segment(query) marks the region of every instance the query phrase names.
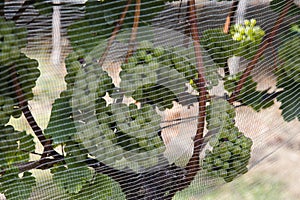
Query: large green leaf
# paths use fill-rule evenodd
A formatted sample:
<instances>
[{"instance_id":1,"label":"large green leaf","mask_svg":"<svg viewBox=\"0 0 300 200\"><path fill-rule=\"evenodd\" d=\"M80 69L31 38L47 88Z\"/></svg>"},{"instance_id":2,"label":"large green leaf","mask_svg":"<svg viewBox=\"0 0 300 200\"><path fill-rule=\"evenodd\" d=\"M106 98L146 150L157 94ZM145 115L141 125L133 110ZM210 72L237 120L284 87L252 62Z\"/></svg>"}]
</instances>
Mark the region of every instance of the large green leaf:
<instances>
[{"instance_id":1,"label":"large green leaf","mask_svg":"<svg viewBox=\"0 0 300 200\"><path fill-rule=\"evenodd\" d=\"M252 76L248 77L244 84L242 89L241 89L240 93L237 97L237 101L241 102L244 105L252 107L254 110L259 111L262 109L268 108L274 104L274 102L272 98L270 98L271 94L266 91L268 90L258 91L257 88L257 83L253 81ZM226 90L230 93L233 92L236 87L241 76L241 73L239 74L227 77L226 81L224 82L224 86Z\"/></svg>"},{"instance_id":2,"label":"large green leaf","mask_svg":"<svg viewBox=\"0 0 300 200\"><path fill-rule=\"evenodd\" d=\"M277 100L281 102L282 103L280 107L281 111L282 109L282 114L283 118L287 121L293 121L291 120L296 119L300 120L300 82L297 82L293 79L286 75L286 74L282 69L279 73L277 87L283 89L283 91L278 95Z\"/></svg>"},{"instance_id":3,"label":"large green leaf","mask_svg":"<svg viewBox=\"0 0 300 200\"><path fill-rule=\"evenodd\" d=\"M71 196L75 200L83 200L90 199L105 200L109 199L118 200L124 200L126 199L124 194L121 189L118 183L112 180L109 176L101 174L98 174L94 176L93 181L85 184L80 192Z\"/></svg>"},{"instance_id":4,"label":"large green leaf","mask_svg":"<svg viewBox=\"0 0 300 200\"><path fill-rule=\"evenodd\" d=\"M125 197L121 190L119 184L106 175L100 174L95 174L94 170L84 165L76 164L69 164L67 168L63 166L61 166L55 169L52 169L53 177L53 181L68 195L70 199L78 200L95 199L99 200L114 199L125 199Z\"/></svg>"},{"instance_id":5,"label":"large green leaf","mask_svg":"<svg viewBox=\"0 0 300 200\"><path fill-rule=\"evenodd\" d=\"M86 3L85 14L84 18L77 21L68 27L68 35L72 45L73 49L77 51L81 51L90 52L95 46L100 44L100 40L109 38L126 5L127 1L123 0L119 1L108 1L88 0ZM166 0L147 0L141 2L141 11L139 27L145 25L149 25L152 18L162 10L164 9ZM131 28L133 25L135 9L135 4L131 3L128 10L126 17L122 26L122 29Z\"/></svg>"},{"instance_id":6,"label":"large green leaf","mask_svg":"<svg viewBox=\"0 0 300 200\"><path fill-rule=\"evenodd\" d=\"M277 99L282 103L280 109L282 109L282 116L286 121L290 121L296 118L300 119L300 63L299 65L300 59L299 57L300 51L299 43L300 41L299 33L297 34L293 34L293 36L289 38L286 42L281 45L278 52L278 56L281 62L281 66L278 66L277 77L277 87L284 90L278 95Z\"/></svg>"},{"instance_id":7,"label":"large green leaf","mask_svg":"<svg viewBox=\"0 0 300 200\"><path fill-rule=\"evenodd\" d=\"M76 164L69 164L67 168L65 166L61 166L52 169L53 177L54 182L60 187L64 189L69 193L71 193L75 194L80 192L83 186L86 182L90 182L92 180L94 171L86 166L78 164L74 163Z\"/></svg>"},{"instance_id":8,"label":"large green leaf","mask_svg":"<svg viewBox=\"0 0 300 200\"><path fill-rule=\"evenodd\" d=\"M70 136L77 132L72 117L72 109L70 106L68 97L62 97L60 98L55 100L54 104L53 105L49 123L47 129L44 131L46 136L51 137L53 141L53 144L60 144L69 141Z\"/></svg>"},{"instance_id":9,"label":"large green leaf","mask_svg":"<svg viewBox=\"0 0 300 200\"><path fill-rule=\"evenodd\" d=\"M34 178L31 174L30 172L24 172L22 177L20 178L18 175L18 171L15 167L14 169L8 169L2 177L1 175L0 188L0 193L4 194L7 200L21 200L28 199L30 196L32 191L32 187L34 187L36 183Z\"/></svg>"}]
</instances>

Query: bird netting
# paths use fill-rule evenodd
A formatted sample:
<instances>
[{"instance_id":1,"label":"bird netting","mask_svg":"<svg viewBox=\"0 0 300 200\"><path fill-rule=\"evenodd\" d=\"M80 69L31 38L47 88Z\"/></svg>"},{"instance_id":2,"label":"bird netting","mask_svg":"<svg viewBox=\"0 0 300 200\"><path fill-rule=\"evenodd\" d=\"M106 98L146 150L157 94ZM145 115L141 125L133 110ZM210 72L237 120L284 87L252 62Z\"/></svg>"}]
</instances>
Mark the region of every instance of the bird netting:
<instances>
[{"instance_id":1,"label":"bird netting","mask_svg":"<svg viewBox=\"0 0 300 200\"><path fill-rule=\"evenodd\" d=\"M0 199L164 199L197 199L223 185L235 181L273 154L276 150L296 137L300 130L300 12L299 1L286 0L260 1L212 1L122 0L118 1L100 0L56 0L50 1L34 0L13 1L0 1L0 193ZM269 163L270 169L277 163Z\"/></svg>"}]
</instances>

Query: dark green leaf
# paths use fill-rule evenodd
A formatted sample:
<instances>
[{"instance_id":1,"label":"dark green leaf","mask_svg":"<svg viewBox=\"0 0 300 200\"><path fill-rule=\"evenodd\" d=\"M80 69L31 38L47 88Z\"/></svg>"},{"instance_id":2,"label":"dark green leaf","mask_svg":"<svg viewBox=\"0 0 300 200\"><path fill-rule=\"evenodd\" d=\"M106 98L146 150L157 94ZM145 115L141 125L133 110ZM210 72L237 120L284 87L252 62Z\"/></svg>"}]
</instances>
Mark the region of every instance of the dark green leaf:
<instances>
[{"instance_id":1,"label":"dark green leaf","mask_svg":"<svg viewBox=\"0 0 300 200\"><path fill-rule=\"evenodd\" d=\"M81 191L77 194L72 195L73 199L76 200L83 200L90 199L105 200L109 199L120 200L124 200L126 199L118 183L114 181L109 177L105 175L99 174L98 174L94 176L93 181L89 182L86 183L83 187Z\"/></svg>"},{"instance_id":2,"label":"dark green leaf","mask_svg":"<svg viewBox=\"0 0 300 200\"><path fill-rule=\"evenodd\" d=\"M54 173L53 178L54 182L60 187L64 189L69 193L75 194L80 192L84 184L91 181L92 180L94 171L86 166L85 165L77 164L69 164L67 168L63 166L57 167L59 168L52 169L52 173Z\"/></svg>"},{"instance_id":3,"label":"dark green leaf","mask_svg":"<svg viewBox=\"0 0 300 200\"><path fill-rule=\"evenodd\" d=\"M30 172L24 172L22 178L18 178L18 170L9 170L5 173L4 177L1 177L0 188L0 193L3 193L6 197L7 200L13 199L16 200L21 200L28 199L30 196L32 191L32 187L34 187L36 183L34 178L31 174Z\"/></svg>"},{"instance_id":4,"label":"dark green leaf","mask_svg":"<svg viewBox=\"0 0 300 200\"><path fill-rule=\"evenodd\" d=\"M244 84L243 88L241 89L240 93L237 98L237 102L238 101L244 105L252 107L257 112L261 110L269 107L273 105L274 103L274 98L269 98L272 97L272 94L267 92L267 90L261 91L257 91L257 83L253 81L252 77L248 77ZM238 83L239 80L241 76L241 73L234 76L227 77L227 78L224 83L225 90L226 89L229 93L233 92Z\"/></svg>"},{"instance_id":5,"label":"dark green leaf","mask_svg":"<svg viewBox=\"0 0 300 200\"><path fill-rule=\"evenodd\" d=\"M47 129L44 131L46 136L51 137L52 137L54 145L55 144L60 144L65 142L69 140L69 137L75 133L76 133L76 129L72 117L72 109L70 106L68 97L62 97L60 98L55 100L54 104L53 105L49 123Z\"/></svg>"},{"instance_id":6,"label":"dark green leaf","mask_svg":"<svg viewBox=\"0 0 300 200\"><path fill-rule=\"evenodd\" d=\"M277 100L281 102L282 103L280 107L281 111L282 109L282 114L283 118L287 121L291 121L298 118L299 121L300 119L300 82L296 82L295 80L290 78L285 74L283 70L281 70L278 79L277 87L283 89L283 92L278 95Z\"/></svg>"}]
</instances>

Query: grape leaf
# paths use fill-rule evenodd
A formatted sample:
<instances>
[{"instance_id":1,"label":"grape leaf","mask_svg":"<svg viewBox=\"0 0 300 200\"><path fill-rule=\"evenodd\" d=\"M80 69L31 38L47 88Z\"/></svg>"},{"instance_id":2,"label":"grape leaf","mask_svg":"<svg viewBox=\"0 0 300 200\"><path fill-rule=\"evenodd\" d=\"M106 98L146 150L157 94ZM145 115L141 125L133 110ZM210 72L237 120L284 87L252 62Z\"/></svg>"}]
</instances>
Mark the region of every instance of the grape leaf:
<instances>
[{"instance_id":1,"label":"grape leaf","mask_svg":"<svg viewBox=\"0 0 300 200\"><path fill-rule=\"evenodd\" d=\"M75 200L79 200L94 199L105 200L109 199L120 200L124 200L126 199L118 183L112 180L109 176L101 174L98 174L94 176L93 181L89 182L85 184L80 192L76 194L73 194L72 197Z\"/></svg>"},{"instance_id":2,"label":"grape leaf","mask_svg":"<svg viewBox=\"0 0 300 200\"><path fill-rule=\"evenodd\" d=\"M278 52L278 56L279 58L282 63L281 64L278 68L284 70L285 75L293 79L297 82L300 82L300 61L299 56L300 52L300 48L298 44L300 43L300 37L299 35L295 35L287 40L287 42L283 43L280 47Z\"/></svg>"},{"instance_id":3,"label":"grape leaf","mask_svg":"<svg viewBox=\"0 0 300 200\"><path fill-rule=\"evenodd\" d=\"M71 199L77 200L94 199L104 200L109 199L125 199L125 197L121 190L121 189L118 183L112 180L109 176L101 174L97 174L91 169L85 166L81 166L77 164L69 164L68 169L61 166L55 169L52 169L53 174L54 172L53 180L59 187L64 189Z\"/></svg>"},{"instance_id":4,"label":"grape leaf","mask_svg":"<svg viewBox=\"0 0 300 200\"><path fill-rule=\"evenodd\" d=\"M44 132L46 136L51 137L53 141L53 144L60 144L65 142L69 140L69 137L75 133L77 131L75 127L74 122L71 116L72 116L72 109L70 106L68 97L62 97L60 98L55 100L54 104L53 105L49 123L47 127Z\"/></svg>"},{"instance_id":5,"label":"grape leaf","mask_svg":"<svg viewBox=\"0 0 300 200\"><path fill-rule=\"evenodd\" d=\"M69 193L71 193L75 194L80 192L84 184L91 181L93 177L94 171L89 168L86 166L75 163L73 164L69 164L67 169L65 166L60 166L56 168L51 169L51 172L54 174L53 177L54 182L60 187L64 189Z\"/></svg>"},{"instance_id":6,"label":"grape leaf","mask_svg":"<svg viewBox=\"0 0 300 200\"><path fill-rule=\"evenodd\" d=\"M282 103L280 107L282 111L282 115L285 121L291 121L298 118L299 122L300 120L300 82L298 82L286 75L286 74L283 69L278 72L278 78L277 87L279 88L283 88L283 91L278 95L277 100L281 102Z\"/></svg>"},{"instance_id":7,"label":"grape leaf","mask_svg":"<svg viewBox=\"0 0 300 200\"><path fill-rule=\"evenodd\" d=\"M245 105L252 107L257 112L263 109L268 108L274 104L274 102L273 98L269 98L271 94L266 91L268 90L258 91L257 90L257 83L253 81L252 76L248 77L244 84L243 88L241 89L240 93L237 97L237 101L241 102L244 106ZM233 92L238 83L239 80L242 74L240 73L238 74L233 76L227 77L224 83L224 85L225 89L229 92Z\"/></svg>"},{"instance_id":8,"label":"grape leaf","mask_svg":"<svg viewBox=\"0 0 300 200\"><path fill-rule=\"evenodd\" d=\"M30 196L32 191L32 187L34 187L36 183L35 179L31 174L30 172L24 172L22 177L20 178L19 178L17 169L9 169L11 170L6 170L5 174L1 177L0 188L0 193L4 194L7 200L13 199L16 200L21 200L28 199Z\"/></svg>"},{"instance_id":9,"label":"grape leaf","mask_svg":"<svg viewBox=\"0 0 300 200\"><path fill-rule=\"evenodd\" d=\"M206 49L202 48L201 49L201 50L203 62L205 73L205 77L207 82L206 85L208 90L215 86L217 86L221 77L218 71L219 65L216 63L214 61ZM194 47L191 45L185 52L183 48L182 47L178 53L181 55L183 55L190 59L190 62L194 65L196 66L196 60L195 56Z\"/></svg>"},{"instance_id":10,"label":"grape leaf","mask_svg":"<svg viewBox=\"0 0 300 200\"><path fill-rule=\"evenodd\" d=\"M85 13L84 18L75 22L70 26L68 28L68 35L71 42L73 48L77 51L82 50L88 52L90 52L95 46L100 44L100 40L110 37L112 31L120 17L120 13L122 13L126 5L127 1L104 1L90 0L86 2ZM165 0L148 0L146 1L142 1L141 6L141 11L139 27L150 24L150 20L165 7ZM135 10L135 4L130 4L126 17L122 26L122 29L130 28L133 26L133 22Z\"/></svg>"},{"instance_id":11,"label":"grape leaf","mask_svg":"<svg viewBox=\"0 0 300 200\"><path fill-rule=\"evenodd\" d=\"M280 66L278 66L277 77L277 87L284 90L278 95L277 100L282 103L280 109L282 109L282 113L283 117L286 121L290 121L296 118L300 119L300 108L299 104L300 100L300 72L299 57L300 49L299 45L300 39L299 34L295 34L286 42L280 46L278 53L278 57L282 62Z\"/></svg>"}]
</instances>

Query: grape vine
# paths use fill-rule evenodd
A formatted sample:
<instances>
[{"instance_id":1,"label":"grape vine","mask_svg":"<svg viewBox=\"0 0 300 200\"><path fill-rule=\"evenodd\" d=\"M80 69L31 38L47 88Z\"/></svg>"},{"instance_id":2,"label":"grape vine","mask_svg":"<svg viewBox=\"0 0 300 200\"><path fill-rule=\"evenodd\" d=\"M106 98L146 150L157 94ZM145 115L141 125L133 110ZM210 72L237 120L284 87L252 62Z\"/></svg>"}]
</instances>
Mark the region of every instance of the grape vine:
<instances>
[{"instance_id":1,"label":"grape vine","mask_svg":"<svg viewBox=\"0 0 300 200\"><path fill-rule=\"evenodd\" d=\"M27 0L11 20L6 19L2 7L0 19L0 158L0 192L5 194L7 199L28 199L36 182L30 171L34 169L50 169L55 184L62 189L70 199L85 199L90 190L97 190L96 197L100 199L115 198L140 199L170 199L178 192L188 187L199 171L204 170L213 178L219 177L228 183L248 171L247 166L251 158L252 140L239 130L235 124L236 111L234 105L249 106L258 111L273 105L275 97L281 104L282 116L287 121L300 119L299 103L299 67L298 63L299 47L299 28L296 24L288 34L290 39L279 46L278 55L280 62L275 71L279 92L257 91L257 85L250 73L276 34L286 15L300 12L291 1L272 1L272 9L281 13L271 32L266 33L257 24L255 19L245 20L243 24L232 24L231 20L226 21L224 27L206 30L200 36L198 32L195 1L187 0L188 14L188 26L193 48L180 48L156 43L154 38L140 40L138 29L144 25L145 30L155 30L151 23L156 14L165 8L166 0L154 1L104 1L88 0L84 5L84 16L68 27L68 36L72 49L65 60L67 72L65 79L67 87L53 103L49 124L44 131L40 128L31 113L28 101L33 99L33 90L40 75L37 61L28 57L21 49L27 47L27 29L14 23L31 4L42 14L50 15L53 5L47 2ZM181 167L169 162L164 156L166 145L161 134L162 128L162 118L160 114L173 108L176 102L182 106L187 106L180 98L184 94L196 99L199 106L197 131L192 139L194 144L192 154L186 166ZM104 68L107 55L112 49L114 43L127 46L127 53L121 57L120 72L117 76L120 80L120 84L115 84L114 78ZM235 55L242 56L250 61L245 71L236 74L218 73L226 70L228 58ZM17 131L8 123L11 118L20 118L23 114L33 131L33 136L23 131ZM30 161L30 154L36 154L34 135L43 147L39 160ZM212 95L210 91L223 84L225 93L220 96ZM228 16L231 19L237 9L232 8ZM205 150L204 156L200 158L200 152ZM204 125L209 131L204 135ZM231 6L239 5L235 0ZM211 67L207 59L214 62ZM60 147L61 153L53 148ZM122 38L116 36L123 32ZM275 5L284 7L279 9Z\"/></svg>"}]
</instances>

